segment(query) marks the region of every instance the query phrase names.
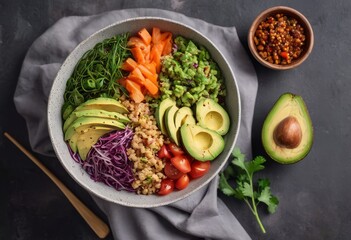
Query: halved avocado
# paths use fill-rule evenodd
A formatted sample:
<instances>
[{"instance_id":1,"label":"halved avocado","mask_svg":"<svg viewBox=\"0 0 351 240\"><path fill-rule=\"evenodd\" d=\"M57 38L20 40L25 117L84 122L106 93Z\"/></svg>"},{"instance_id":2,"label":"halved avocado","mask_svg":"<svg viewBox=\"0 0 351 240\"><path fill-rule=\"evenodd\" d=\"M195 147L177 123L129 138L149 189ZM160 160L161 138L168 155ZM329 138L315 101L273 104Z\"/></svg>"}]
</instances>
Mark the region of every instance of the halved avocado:
<instances>
[{"instance_id":1,"label":"halved avocado","mask_svg":"<svg viewBox=\"0 0 351 240\"><path fill-rule=\"evenodd\" d=\"M170 107L177 104L176 103L176 102L170 98L165 98L167 99L162 100L156 109L155 115L156 117L156 121L159 128L163 134L167 135L167 131L165 125L165 117L164 117L166 110Z\"/></svg>"},{"instance_id":2,"label":"halved avocado","mask_svg":"<svg viewBox=\"0 0 351 240\"><path fill-rule=\"evenodd\" d=\"M212 99L208 98L204 98L202 99L196 103L196 118L198 122L199 125L205 128L207 128L215 131L221 135L225 135L228 131L230 126L230 121L228 113L227 113L223 107Z\"/></svg>"},{"instance_id":3,"label":"halved avocado","mask_svg":"<svg viewBox=\"0 0 351 240\"><path fill-rule=\"evenodd\" d=\"M126 123L130 122L130 119L122 114L117 112L111 112L99 109L95 109L81 110L77 110L73 111L64 123L63 130L64 131L66 131L71 124L77 119L81 117L97 117L110 119L114 119L122 123Z\"/></svg>"},{"instance_id":4,"label":"halved avocado","mask_svg":"<svg viewBox=\"0 0 351 240\"><path fill-rule=\"evenodd\" d=\"M177 112L179 108L175 105L173 105L167 109L164 116L165 120L164 123L166 127L167 132L167 136L170 137L179 147L179 142L177 136L177 130L178 130L175 126L175 120L174 122L176 112Z\"/></svg>"},{"instance_id":5,"label":"halved avocado","mask_svg":"<svg viewBox=\"0 0 351 240\"><path fill-rule=\"evenodd\" d=\"M289 164L297 162L303 159L309 152L313 143L313 128L311 119L305 103L301 96L290 93L284 93L278 99L268 114L264 122L262 130L262 141L264 148L269 156L276 161L283 164Z\"/></svg>"},{"instance_id":6,"label":"halved avocado","mask_svg":"<svg viewBox=\"0 0 351 240\"><path fill-rule=\"evenodd\" d=\"M183 144L186 150L191 156L197 160L202 161L214 160L223 150L225 145L224 139L221 135L214 131L197 125L191 124L184 124L180 129L180 133Z\"/></svg>"},{"instance_id":7,"label":"halved avocado","mask_svg":"<svg viewBox=\"0 0 351 240\"><path fill-rule=\"evenodd\" d=\"M75 110L78 111L92 109L98 109L105 110L110 112L127 113L129 112L126 107L125 107L118 101L112 98L99 97L99 98L92 99L88 100L82 104L78 106Z\"/></svg>"},{"instance_id":8,"label":"halved avocado","mask_svg":"<svg viewBox=\"0 0 351 240\"><path fill-rule=\"evenodd\" d=\"M76 143L78 152L82 160L86 159L88 153L94 144L96 144L100 137L101 137L107 133L112 131L114 130L113 128L99 127L94 127L96 128L92 128L89 130L84 132L78 136Z\"/></svg>"}]
</instances>

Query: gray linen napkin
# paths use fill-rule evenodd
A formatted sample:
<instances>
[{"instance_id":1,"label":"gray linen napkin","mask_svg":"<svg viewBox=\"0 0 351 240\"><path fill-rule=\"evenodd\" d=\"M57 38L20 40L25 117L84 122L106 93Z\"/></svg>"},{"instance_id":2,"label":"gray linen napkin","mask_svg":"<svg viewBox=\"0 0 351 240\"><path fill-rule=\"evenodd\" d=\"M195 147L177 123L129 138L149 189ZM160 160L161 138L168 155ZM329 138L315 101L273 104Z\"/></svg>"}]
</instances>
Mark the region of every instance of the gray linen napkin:
<instances>
[{"instance_id":1,"label":"gray linen napkin","mask_svg":"<svg viewBox=\"0 0 351 240\"><path fill-rule=\"evenodd\" d=\"M212 40L224 54L232 67L239 85L242 107L242 121L237 144L246 155L251 155L251 129L254 106L257 90L257 78L253 67L238 38L235 27L222 27L213 25L201 20L188 17L178 13L156 9L127 9L108 12L99 15L78 17L66 17L61 19L36 40L30 48L24 60L17 87L15 93L14 100L18 113L22 115L26 121L31 146L34 151L47 156L55 156L49 137L47 125L47 102L52 83L61 65L70 52L83 40L96 31L108 25L131 17L144 16L158 16L179 21L192 26ZM108 217L113 236L117 239L193 239L199 238L212 239L233 239L238 240L251 239L247 233L225 205L217 196L218 176L206 186L187 198L167 206L147 209L126 207L104 201L95 196L91 196Z\"/></svg>"}]
</instances>

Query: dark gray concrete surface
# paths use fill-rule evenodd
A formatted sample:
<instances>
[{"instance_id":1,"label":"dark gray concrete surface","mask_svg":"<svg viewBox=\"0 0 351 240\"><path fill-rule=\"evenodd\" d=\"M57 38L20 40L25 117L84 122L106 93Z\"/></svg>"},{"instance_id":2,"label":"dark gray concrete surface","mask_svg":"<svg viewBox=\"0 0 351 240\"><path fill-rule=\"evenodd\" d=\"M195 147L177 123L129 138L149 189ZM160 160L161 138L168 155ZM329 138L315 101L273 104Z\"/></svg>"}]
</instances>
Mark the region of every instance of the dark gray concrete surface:
<instances>
[{"instance_id":1,"label":"dark gray concrete surface","mask_svg":"<svg viewBox=\"0 0 351 240\"><path fill-rule=\"evenodd\" d=\"M288 91L301 95L307 104L314 126L314 144L310 153L303 161L293 165L280 165L269 160L266 168L261 175L271 179L273 193L279 197L280 203L277 213L270 215L261 210L262 220L268 233L263 235L246 205L236 200L220 195L253 239L350 239L351 233L351 151L351 69L350 64L351 50L351 0L318 0L272 1L238 0L226 1L136 0L132 1L96 0L80 1L0 0L0 132L7 131L29 148L27 129L24 120L17 114L13 102L13 96L22 62L26 53L32 42L61 17L72 15L87 15L117 9L140 7L150 7L171 10L224 26L236 26L241 40L247 51L246 36L250 23L259 12L271 6L284 5L293 7L300 11L311 21L315 35L315 47L309 59L297 69L284 72L278 72L262 67L252 58L258 76L259 86L254 118L252 140L254 155L265 154L260 139L262 123L271 106L281 94ZM61 193L35 165L1 135L0 141L0 239L97 239L94 234ZM36 155L50 169L75 193L101 217L105 218L85 191L70 178L56 159ZM171 235L164 239L172 239Z\"/></svg>"}]
</instances>

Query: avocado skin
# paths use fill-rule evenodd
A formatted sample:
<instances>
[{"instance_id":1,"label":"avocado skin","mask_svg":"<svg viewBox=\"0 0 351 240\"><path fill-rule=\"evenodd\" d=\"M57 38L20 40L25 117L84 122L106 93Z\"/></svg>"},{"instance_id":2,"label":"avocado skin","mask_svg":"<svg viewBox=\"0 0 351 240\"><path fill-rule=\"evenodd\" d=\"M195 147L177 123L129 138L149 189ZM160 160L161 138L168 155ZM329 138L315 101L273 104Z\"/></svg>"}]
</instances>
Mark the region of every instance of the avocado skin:
<instances>
[{"instance_id":1,"label":"avocado skin","mask_svg":"<svg viewBox=\"0 0 351 240\"><path fill-rule=\"evenodd\" d=\"M183 145L190 156L191 156L197 160L202 161L210 161L215 159L223 150L225 146L225 142L222 136L216 132L212 130L204 128L198 125L192 124L183 124L180 129L180 133ZM205 144L209 143L209 146L205 146Z\"/></svg>"},{"instance_id":2,"label":"avocado skin","mask_svg":"<svg viewBox=\"0 0 351 240\"><path fill-rule=\"evenodd\" d=\"M215 131L221 135L225 135L229 130L230 124L230 119L228 114L224 108L219 104L212 99L208 98L203 98L196 103L196 118L198 122L199 125L205 128L207 128ZM221 120L222 121L221 126L211 125L211 123L219 123L217 122ZM211 121L211 118L216 118L219 117L218 119L212 119Z\"/></svg>"},{"instance_id":3,"label":"avocado skin","mask_svg":"<svg viewBox=\"0 0 351 240\"><path fill-rule=\"evenodd\" d=\"M306 105L302 97L292 93L288 92L281 95L272 107L264 121L261 134L261 138L263 146L268 155L275 161L282 164L291 164L299 162L307 156L311 149L313 144L313 125ZM298 120L303 132L301 142L296 148L290 149L279 146L274 140L274 131L278 124L287 117L292 116Z\"/></svg>"}]
</instances>

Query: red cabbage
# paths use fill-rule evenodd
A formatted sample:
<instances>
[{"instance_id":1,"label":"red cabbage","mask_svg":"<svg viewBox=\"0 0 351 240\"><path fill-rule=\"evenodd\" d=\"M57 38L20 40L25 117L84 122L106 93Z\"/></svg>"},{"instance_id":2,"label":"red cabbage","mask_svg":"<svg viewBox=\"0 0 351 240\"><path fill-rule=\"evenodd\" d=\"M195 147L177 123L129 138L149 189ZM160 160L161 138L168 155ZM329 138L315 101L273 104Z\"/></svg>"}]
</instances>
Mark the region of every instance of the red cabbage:
<instances>
[{"instance_id":1,"label":"red cabbage","mask_svg":"<svg viewBox=\"0 0 351 240\"><path fill-rule=\"evenodd\" d=\"M94 181L101 182L118 190L126 190L132 192L136 191L132 187L132 183L134 179L132 167L132 162L128 160L127 149L129 147L134 134L130 128L126 128L125 130L120 130L114 131L100 138L96 144L91 148L85 161L82 161L77 153L71 153L74 160L81 164L83 168L90 176Z\"/></svg>"}]
</instances>

